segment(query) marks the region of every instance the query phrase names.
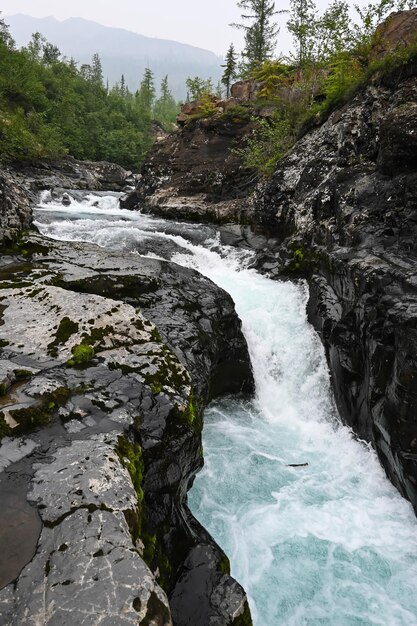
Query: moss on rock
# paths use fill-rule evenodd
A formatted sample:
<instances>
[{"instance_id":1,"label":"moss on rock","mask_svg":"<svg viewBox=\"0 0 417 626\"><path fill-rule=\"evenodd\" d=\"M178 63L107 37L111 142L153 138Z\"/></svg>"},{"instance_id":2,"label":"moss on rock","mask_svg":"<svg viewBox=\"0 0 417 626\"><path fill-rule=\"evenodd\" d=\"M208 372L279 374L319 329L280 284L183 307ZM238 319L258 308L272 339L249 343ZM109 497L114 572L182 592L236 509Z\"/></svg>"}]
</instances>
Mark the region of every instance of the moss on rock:
<instances>
[{"instance_id":1,"label":"moss on rock","mask_svg":"<svg viewBox=\"0 0 417 626\"><path fill-rule=\"evenodd\" d=\"M94 349L90 345L82 344L77 345L72 347L71 351L73 356L70 360L67 361L67 365L70 366L82 365L87 363L93 359L95 355Z\"/></svg>"}]
</instances>

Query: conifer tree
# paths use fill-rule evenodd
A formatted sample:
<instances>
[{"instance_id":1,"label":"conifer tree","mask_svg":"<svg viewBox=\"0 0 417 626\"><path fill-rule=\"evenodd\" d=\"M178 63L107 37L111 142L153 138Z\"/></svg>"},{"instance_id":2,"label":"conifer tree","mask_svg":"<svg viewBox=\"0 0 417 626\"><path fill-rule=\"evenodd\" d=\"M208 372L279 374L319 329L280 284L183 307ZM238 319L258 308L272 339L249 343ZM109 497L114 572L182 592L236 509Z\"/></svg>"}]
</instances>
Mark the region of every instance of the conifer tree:
<instances>
[{"instance_id":1,"label":"conifer tree","mask_svg":"<svg viewBox=\"0 0 417 626\"><path fill-rule=\"evenodd\" d=\"M265 61L272 57L276 44L279 29L272 19L279 13L275 9L275 2L272 0L240 0L237 5L244 11L241 16L244 23L231 25L244 31L245 35L245 47L242 53L243 59L243 73L250 74L253 70L257 68Z\"/></svg>"},{"instance_id":2,"label":"conifer tree","mask_svg":"<svg viewBox=\"0 0 417 626\"><path fill-rule=\"evenodd\" d=\"M98 85L103 87L103 74L101 60L99 54L95 53L92 58L91 71L91 75L93 83L94 81Z\"/></svg>"},{"instance_id":3,"label":"conifer tree","mask_svg":"<svg viewBox=\"0 0 417 626\"><path fill-rule=\"evenodd\" d=\"M150 68L146 68L137 96L140 104L144 111L150 114L152 110L156 94L155 90L154 81L154 77L153 73Z\"/></svg>"},{"instance_id":4,"label":"conifer tree","mask_svg":"<svg viewBox=\"0 0 417 626\"><path fill-rule=\"evenodd\" d=\"M155 103L154 110L154 114L155 118L163 123L170 122L174 122L177 112L177 105L169 87L167 74L161 81L160 96Z\"/></svg>"},{"instance_id":5,"label":"conifer tree","mask_svg":"<svg viewBox=\"0 0 417 626\"><path fill-rule=\"evenodd\" d=\"M126 84L124 74L121 75L120 86L120 93L123 98L126 94Z\"/></svg>"},{"instance_id":6,"label":"conifer tree","mask_svg":"<svg viewBox=\"0 0 417 626\"><path fill-rule=\"evenodd\" d=\"M45 41L43 48L43 63L51 65L58 62L61 55L59 48L55 45Z\"/></svg>"},{"instance_id":7,"label":"conifer tree","mask_svg":"<svg viewBox=\"0 0 417 626\"><path fill-rule=\"evenodd\" d=\"M230 94L230 88L232 80L238 75L236 70L237 66L237 59L233 43L230 46L226 55L225 64L220 67L225 68L221 81L226 88L226 97L229 98Z\"/></svg>"}]
</instances>

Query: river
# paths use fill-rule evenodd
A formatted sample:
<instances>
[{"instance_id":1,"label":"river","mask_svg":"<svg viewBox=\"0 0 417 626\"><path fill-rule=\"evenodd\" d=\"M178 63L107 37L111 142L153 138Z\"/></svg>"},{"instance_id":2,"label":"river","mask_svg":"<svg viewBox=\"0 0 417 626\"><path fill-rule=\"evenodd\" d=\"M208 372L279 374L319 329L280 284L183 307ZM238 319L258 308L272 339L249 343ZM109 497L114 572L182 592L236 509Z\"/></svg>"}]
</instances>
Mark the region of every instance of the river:
<instances>
[{"instance_id":1,"label":"river","mask_svg":"<svg viewBox=\"0 0 417 626\"><path fill-rule=\"evenodd\" d=\"M255 399L227 397L212 403L205 412L203 438L205 464L189 495L190 508L231 559L231 573L247 590L255 626L368 626L417 626L417 522L412 509L386 478L372 449L341 424L334 405L323 347L306 318L307 285L273 281L248 268L250 253L220 245L214 229L197 225L181 225L119 209L117 195L91 196L66 208L45 195L35 213L36 225L44 235L60 240L93 242L101 246L163 257L200 271L232 295L249 347L256 384Z\"/></svg>"}]
</instances>

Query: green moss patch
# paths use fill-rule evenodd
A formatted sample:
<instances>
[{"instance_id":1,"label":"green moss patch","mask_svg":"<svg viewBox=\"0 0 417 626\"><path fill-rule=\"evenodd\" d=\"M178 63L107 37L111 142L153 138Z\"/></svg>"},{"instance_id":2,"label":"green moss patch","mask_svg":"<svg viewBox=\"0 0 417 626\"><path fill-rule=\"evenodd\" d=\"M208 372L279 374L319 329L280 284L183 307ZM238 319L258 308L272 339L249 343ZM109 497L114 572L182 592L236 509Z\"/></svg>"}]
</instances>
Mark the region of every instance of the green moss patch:
<instances>
[{"instance_id":1,"label":"green moss patch","mask_svg":"<svg viewBox=\"0 0 417 626\"><path fill-rule=\"evenodd\" d=\"M55 339L47 346L48 352L51 356L56 357L58 354L58 346L66 343L72 335L77 333L79 329L78 323L74 322L68 317L64 317L61 321L55 334Z\"/></svg>"},{"instance_id":2,"label":"green moss patch","mask_svg":"<svg viewBox=\"0 0 417 626\"><path fill-rule=\"evenodd\" d=\"M17 369L13 371L14 376L17 381L21 381L30 379L31 378L33 374L31 371L23 369Z\"/></svg>"},{"instance_id":3,"label":"green moss patch","mask_svg":"<svg viewBox=\"0 0 417 626\"><path fill-rule=\"evenodd\" d=\"M74 346L71 350L73 357L67 361L67 365L70 366L82 365L87 363L93 359L95 355L94 349L90 345L81 344Z\"/></svg>"},{"instance_id":4,"label":"green moss patch","mask_svg":"<svg viewBox=\"0 0 417 626\"><path fill-rule=\"evenodd\" d=\"M125 512L125 516L132 538L133 543L136 544L137 540L141 538L142 532L142 504L144 495L142 487L144 467L142 455L142 449L139 444L130 442L126 435L120 435L116 444L115 451L121 463L128 471L137 496L138 510L136 511L129 510Z\"/></svg>"}]
</instances>

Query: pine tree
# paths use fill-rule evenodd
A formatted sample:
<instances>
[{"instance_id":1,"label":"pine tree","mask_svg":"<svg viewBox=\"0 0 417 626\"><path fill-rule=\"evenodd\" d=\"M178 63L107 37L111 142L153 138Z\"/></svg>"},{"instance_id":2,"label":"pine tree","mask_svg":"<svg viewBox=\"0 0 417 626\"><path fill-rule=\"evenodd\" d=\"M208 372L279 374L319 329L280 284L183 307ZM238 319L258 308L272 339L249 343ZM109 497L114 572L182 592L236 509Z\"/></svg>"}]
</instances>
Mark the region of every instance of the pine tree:
<instances>
[{"instance_id":1,"label":"pine tree","mask_svg":"<svg viewBox=\"0 0 417 626\"><path fill-rule=\"evenodd\" d=\"M99 86L103 86L103 74L101 60L99 54L95 53L92 58L91 71L92 81L96 83Z\"/></svg>"},{"instance_id":2,"label":"pine tree","mask_svg":"<svg viewBox=\"0 0 417 626\"><path fill-rule=\"evenodd\" d=\"M150 68L146 68L137 96L141 107L148 113L151 113L156 94L155 90L154 81L154 77L153 73Z\"/></svg>"},{"instance_id":3,"label":"pine tree","mask_svg":"<svg viewBox=\"0 0 417 626\"><path fill-rule=\"evenodd\" d=\"M229 98L230 94L230 88L232 80L236 77L237 73L236 69L237 65L237 59L233 43L229 47L226 57L225 64L220 67L225 68L221 81L226 88L226 97Z\"/></svg>"},{"instance_id":4,"label":"pine tree","mask_svg":"<svg viewBox=\"0 0 417 626\"><path fill-rule=\"evenodd\" d=\"M276 44L279 29L273 21L274 16L279 13L275 9L275 2L272 0L239 0L238 5L244 12L241 16L244 22L250 21L249 25L245 23L231 25L245 31L245 47L242 53L243 59L243 73L250 74L255 69L259 67L262 63L272 57Z\"/></svg>"},{"instance_id":5,"label":"pine tree","mask_svg":"<svg viewBox=\"0 0 417 626\"><path fill-rule=\"evenodd\" d=\"M126 94L126 84L124 74L121 75L120 86L120 93L123 98Z\"/></svg>"}]
</instances>

